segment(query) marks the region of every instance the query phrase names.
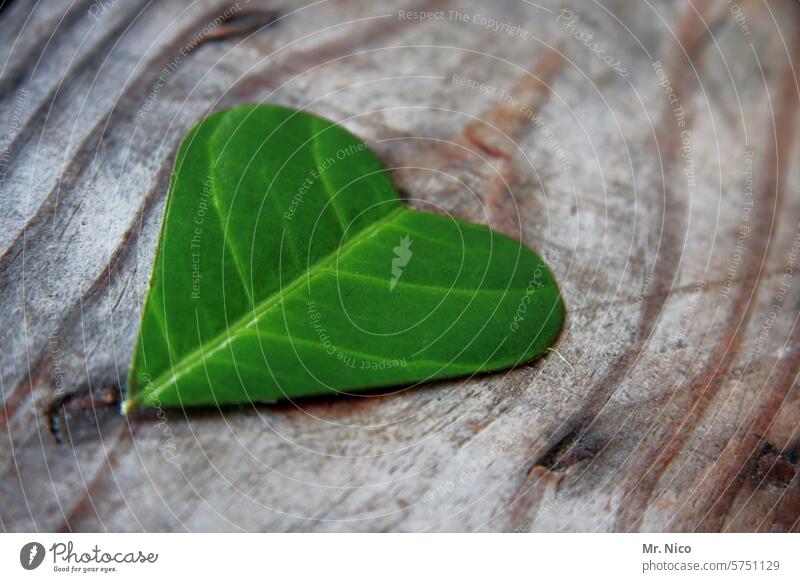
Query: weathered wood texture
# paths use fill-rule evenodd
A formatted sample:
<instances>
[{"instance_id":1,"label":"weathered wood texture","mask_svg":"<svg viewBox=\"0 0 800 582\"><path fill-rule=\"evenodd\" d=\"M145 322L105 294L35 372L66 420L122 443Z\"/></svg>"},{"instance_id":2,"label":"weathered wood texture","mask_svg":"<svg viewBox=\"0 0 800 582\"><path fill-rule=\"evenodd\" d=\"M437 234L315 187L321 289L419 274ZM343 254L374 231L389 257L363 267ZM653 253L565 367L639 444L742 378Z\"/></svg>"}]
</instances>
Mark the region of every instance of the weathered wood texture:
<instances>
[{"instance_id":1,"label":"weathered wood texture","mask_svg":"<svg viewBox=\"0 0 800 582\"><path fill-rule=\"evenodd\" d=\"M598 2L425 2L442 18L422 21L398 13L421 8L387 1L325 1L304 7L290 1L16 2L5 3L0 20L1 319L0 520L3 530L206 530L797 531L800 526L800 393L800 287L796 273L800 249L800 149L797 138L800 85L800 4L789 0ZM359 398L321 399L288 406L192 411L169 410L124 419L117 414L118 392L130 361L176 146L191 126L211 110L257 100L303 107L343 123L372 144L414 205L434 205L521 238L547 256L563 285L569 321L557 347L575 371L554 354L509 372Z\"/></svg>"}]
</instances>

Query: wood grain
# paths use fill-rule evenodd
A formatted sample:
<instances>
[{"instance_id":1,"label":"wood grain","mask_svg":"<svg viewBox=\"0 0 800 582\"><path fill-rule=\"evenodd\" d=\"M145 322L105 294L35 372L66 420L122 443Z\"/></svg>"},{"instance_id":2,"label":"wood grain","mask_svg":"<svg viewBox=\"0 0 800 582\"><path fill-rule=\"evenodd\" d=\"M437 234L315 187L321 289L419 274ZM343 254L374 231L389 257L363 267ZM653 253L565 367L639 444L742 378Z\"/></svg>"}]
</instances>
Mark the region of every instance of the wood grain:
<instances>
[{"instance_id":1,"label":"wood grain","mask_svg":"<svg viewBox=\"0 0 800 582\"><path fill-rule=\"evenodd\" d=\"M11 531L800 531L800 284L800 138L800 3L788 1L667 0L659 2L530 3L327 1L304 5L283 1L12 2L3 3L0 30L0 262L3 349L0 355L0 526ZM555 354L508 372L361 397L311 399L294 405L159 411L124 419L117 410L136 335L176 146L191 126L208 113L236 103L278 102L333 118L367 140L383 159L410 205L491 225L533 246L548 259L562 285L569 317ZM436 12L427 18L405 16L419 10Z\"/></svg>"}]
</instances>

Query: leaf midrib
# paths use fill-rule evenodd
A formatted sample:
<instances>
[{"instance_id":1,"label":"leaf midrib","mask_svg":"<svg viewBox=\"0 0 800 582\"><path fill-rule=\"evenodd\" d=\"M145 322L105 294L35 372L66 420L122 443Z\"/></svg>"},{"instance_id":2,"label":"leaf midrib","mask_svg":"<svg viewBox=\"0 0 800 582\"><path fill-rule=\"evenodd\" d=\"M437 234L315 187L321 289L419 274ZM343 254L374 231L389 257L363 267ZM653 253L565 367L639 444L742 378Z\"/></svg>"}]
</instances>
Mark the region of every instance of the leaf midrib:
<instances>
[{"instance_id":1,"label":"leaf midrib","mask_svg":"<svg viewBox=\"0 0 800 582\"><path fill-rule=\"evenodd\" d=\"M152 383L153 389L149 391L144 390L135 395L136 400L152 394L158 395L163 388L178 379L186 369L191 369L225 346L236 337L238 330L245 329L258 321L269 309L292 293L305 281L310 281L312 277L319 275L336 259L344 255L366 238L381 227L392 222L395 218L411 210L404 206L400 206L356 234L351 239L322 258L309 269L301 273L287 285L257 304L253 303L254 308L241 317L232 325L225 328L228 333L222 332L206 343L208 350L204 350L202 340L197 348L180 359L176 364L156 378Z\"/></svg>"}]
</instances>

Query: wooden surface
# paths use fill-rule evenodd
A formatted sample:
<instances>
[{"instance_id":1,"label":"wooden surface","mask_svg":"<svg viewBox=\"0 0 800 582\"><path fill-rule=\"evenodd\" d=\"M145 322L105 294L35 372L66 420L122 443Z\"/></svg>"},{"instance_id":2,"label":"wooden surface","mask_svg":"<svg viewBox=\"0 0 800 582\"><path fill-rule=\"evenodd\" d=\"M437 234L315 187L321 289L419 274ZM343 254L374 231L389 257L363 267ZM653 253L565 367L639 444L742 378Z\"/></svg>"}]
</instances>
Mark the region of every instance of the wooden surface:
<instances>
[{"instance_id":1,"label":"wooden surface","mask_svg":"<svg viewBox=\"0 0 800 582\"><path fill-rule=\"evenodd\" d=\"M0 272L2 311L0 366L0 525L3 530L532 531L796 531L800 528L800 397L796 381L800 365L800 146L797 141L800 70L800 4L790 0L595 2L427 2L424 9L443 11L439 20L404 19L397 11L420 9L403 1L324 1L305 7L289 1L115 2L5 2L0 19ZM185 412L173 409L123 419L117 409L135 338L176 146L190 127L209 111L256 100L299 106L343 123L376 149L413 205L429 203L522 239L546 256L562 284L569 317L556 354L505 373L358 398L318 399L292 406L266 406Z\"/></svg>"}]
</instances>

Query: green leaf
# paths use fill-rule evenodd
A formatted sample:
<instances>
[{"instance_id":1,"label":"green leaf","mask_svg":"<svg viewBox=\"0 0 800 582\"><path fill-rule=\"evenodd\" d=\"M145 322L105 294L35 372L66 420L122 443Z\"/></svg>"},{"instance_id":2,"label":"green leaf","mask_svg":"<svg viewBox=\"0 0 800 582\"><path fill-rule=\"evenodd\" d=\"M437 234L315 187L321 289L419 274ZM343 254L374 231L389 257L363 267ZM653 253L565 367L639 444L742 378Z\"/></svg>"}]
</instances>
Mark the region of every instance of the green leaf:
<instances>
[{"instance_id":1,"label":"green leaf","mask_svg":"<svg viewBox=\"0 0 800 582\"><path fill-rule=\"evenodd\" d=\"M564 318L563 305L552 274L540 258L521 243L477 224L405 208L383 165L363 142L342 128L319 117L282 107L248 105L217 113L198 124L184 140L176 160L151 281L129 378L124 412L138 407L216 405L255 401L268 403L310 395L359 392L372 387L409 384L507 368L538 357L556 338Z\"/></svg>"}]
</instances>

